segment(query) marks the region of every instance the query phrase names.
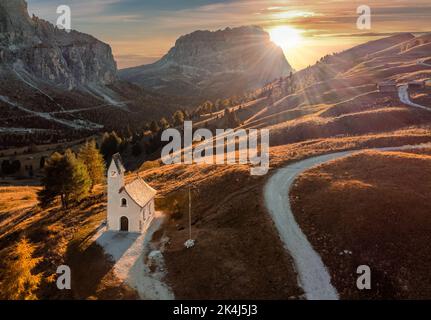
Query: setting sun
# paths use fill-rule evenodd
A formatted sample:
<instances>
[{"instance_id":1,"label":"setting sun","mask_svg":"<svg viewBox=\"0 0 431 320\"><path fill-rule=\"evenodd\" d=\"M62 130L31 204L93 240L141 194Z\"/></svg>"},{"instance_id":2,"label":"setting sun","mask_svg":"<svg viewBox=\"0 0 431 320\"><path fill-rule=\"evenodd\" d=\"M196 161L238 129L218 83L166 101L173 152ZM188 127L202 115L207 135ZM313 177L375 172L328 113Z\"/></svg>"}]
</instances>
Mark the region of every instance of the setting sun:
<instances>
[{"instance_id":1,"label":"setting sun","mask_svg":"<svg viewBox=\"0 0 431 320\"><path fill-rule=\"evenodd\" d=\"M270 36L272 41L279 46L284 49L297 47L301 43L302 39L301 31L288 26L279 26L269 30Z\"/></svg>"}]
</instances>

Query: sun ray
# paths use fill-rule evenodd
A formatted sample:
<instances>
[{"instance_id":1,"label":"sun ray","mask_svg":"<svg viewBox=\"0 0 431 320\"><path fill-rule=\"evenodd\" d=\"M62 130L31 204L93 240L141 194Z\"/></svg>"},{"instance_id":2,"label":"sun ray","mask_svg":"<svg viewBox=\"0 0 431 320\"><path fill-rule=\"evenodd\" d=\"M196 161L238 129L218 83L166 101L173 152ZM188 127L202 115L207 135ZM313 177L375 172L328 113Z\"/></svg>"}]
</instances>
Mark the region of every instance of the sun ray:
<instances>
[{"instance_id":1,"label":"sun ray","mask_svg":"<svg viewBox=\"0 0 431 320\"><path fill-rule=\"evenodd\" d=\"M283 49L287 49L294 48L299 46L303 40L300 30L293 28L289 26L283 25L284 26L279 26L269 30L270 36L272 41Z\"/></svg>"}]
</instances>

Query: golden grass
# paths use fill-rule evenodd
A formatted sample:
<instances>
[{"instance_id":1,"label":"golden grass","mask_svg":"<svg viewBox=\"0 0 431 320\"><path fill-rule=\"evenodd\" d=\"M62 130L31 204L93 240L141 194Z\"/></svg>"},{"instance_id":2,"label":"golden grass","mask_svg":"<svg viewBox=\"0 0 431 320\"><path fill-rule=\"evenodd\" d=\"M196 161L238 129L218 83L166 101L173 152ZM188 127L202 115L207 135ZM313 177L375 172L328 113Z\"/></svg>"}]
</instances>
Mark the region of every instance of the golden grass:
<instances>
[{"instance_id":1,"label":"golden grass","mask_svg":"<svg viewBox=\"0 0 431 320\"><path fill-rule=\"evenodd\" d=\"M302 293L296 284L296 277L290 258L279 241L269 216L262 214L263 207L261 203L260 186L264 178L250 176L247 166L214 166L192 165L190 166L167 166L144 173L146 180L159 191L160 200L156 203L168 213L169 219L164 227L164 235L170 239L164 255L168 272L166 280L173 290L177 299L232 299L236 298L251 299L286 299L290 297L297 297ZM188 237L188 187L192 187L192 236L196 241L196 246L190 251L183 246Z\"/></svg>"},{"instance_id":2,"label":"golden grass","mask_svg":"<svg viewBox=\"0 0 431 320\"><path fill-rule=\"evenodd\" d=\"M332 276L333 281L342 298L367 299L427 299L431 297L429 271L431 267L431 248L429 244L431 237L431 204L430 200L431 180L431 149L396 152L385 152L367 151L321 165L302 174L296 181L291 193L293 209L297 219L315 249L320 253ZM361 264L369 265L372 271L372 291L359 291L356 287L356 268ZM341 254L345 250L353 251L351 255Z\"/></svg>"},{"instance_id":3,"label":"golden grass","mask_svg":"<svg viewBox=\"0 0 431 320\"><path fill-rule=\"evenodd\" d=\"M152 161L145 161L139 169L139 170L143 171L155 168L159 168L161 165L161 161L159 160L156 160Z\"/></svg>"},{"instance_id":4,"label":"golden grass","mask_svg":"<svg viewBox=\"0 0 431 320\"><path fill-rule=\"evenodd\" d=\"M296 143L274 147L270 148L270 160L271 168L276 168L289 163L293 161L297 161L317 155L347 150L352 150L393 146L411 145L431 142L431 130L427 127L422 128L414 128L359 136L354 136L336 137L324 139L317 139Z\"/></svg>"},{"instance_id":5,"label":"golden grass","mask_svg":"<svg viewBox=\"0 0 431 320\"><path fill-rule=\"evenodd\" d=\"M27 209L36 205L37 201L36 192L41 188L35 187L17 187L11 186L9 187L0 187L0 216L5 213Z\"/></svg>"},{"instance_id":6,"label":"golden grass","mask_svg":"<svg viewBox=\"0 0 431 320\"><path fill-rule=\"evenodd\" d=\"M431 110L431 88L428 87L424 89L420 89L410 90L410 96L412 101L419 104L430 107Z\"/></svg>"}]
</instances>

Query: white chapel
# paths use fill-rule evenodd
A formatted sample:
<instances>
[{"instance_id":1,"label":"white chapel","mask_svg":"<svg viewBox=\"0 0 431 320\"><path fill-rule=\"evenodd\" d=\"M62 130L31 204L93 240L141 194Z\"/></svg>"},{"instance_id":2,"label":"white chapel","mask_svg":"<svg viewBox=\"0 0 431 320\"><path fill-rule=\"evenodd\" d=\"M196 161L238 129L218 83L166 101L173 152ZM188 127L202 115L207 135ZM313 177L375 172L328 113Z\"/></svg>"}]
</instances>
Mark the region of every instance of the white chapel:
<instances>
[{"instance_id":1,"label":"white chapel","mask_svg":"<svg viewBox=\"0 0 431 320\"><path fill-rule=\"evenodd\" d=\"M124 177L125 169L123 165L119 154L115 154L112 158L108 171L108 175L107 179L108 189L107 222L107 229L113 231L120 231L138 233L144 233L148 227L155 215L155 210L154 199L157 192L151 187L140 177L138 177L130 183L124 185Z\"/></svg>"}]
</instances>

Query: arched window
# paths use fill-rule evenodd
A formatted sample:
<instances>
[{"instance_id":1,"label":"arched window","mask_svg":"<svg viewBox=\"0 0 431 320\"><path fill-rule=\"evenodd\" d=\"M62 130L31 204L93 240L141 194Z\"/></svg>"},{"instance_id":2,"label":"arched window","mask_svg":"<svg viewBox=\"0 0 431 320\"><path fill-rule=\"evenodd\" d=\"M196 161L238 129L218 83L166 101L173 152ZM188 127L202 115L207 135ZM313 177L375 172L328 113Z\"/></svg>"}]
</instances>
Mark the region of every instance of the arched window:
<instances>
[{"instance_id":1,"label":"arched window","mask_svg":"<svg viewBox=\"0 0 431 320\"><path fill-rule=\"evenodd\" d=\"M127 200L124 198L122 198L121 201L121 207L127 207Z\"/></svg>"}]
</instances>

